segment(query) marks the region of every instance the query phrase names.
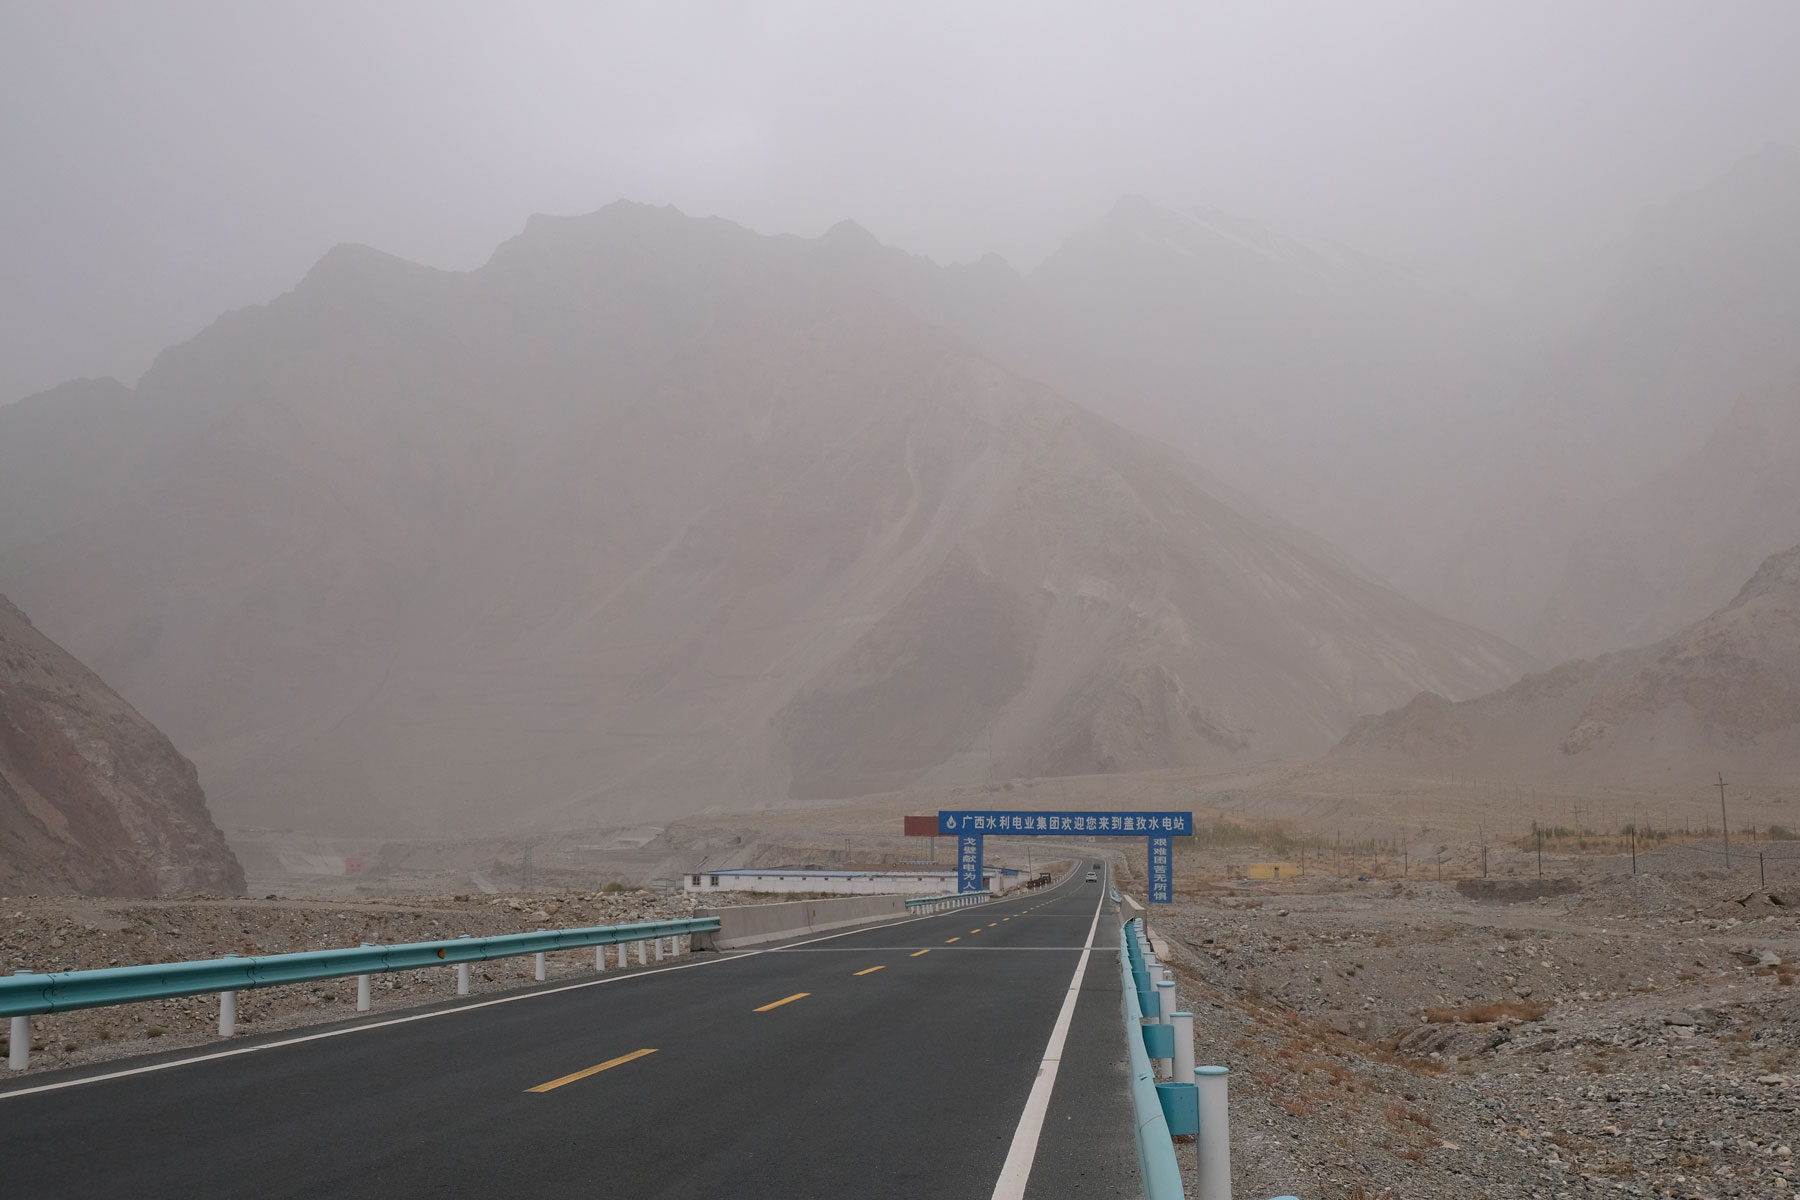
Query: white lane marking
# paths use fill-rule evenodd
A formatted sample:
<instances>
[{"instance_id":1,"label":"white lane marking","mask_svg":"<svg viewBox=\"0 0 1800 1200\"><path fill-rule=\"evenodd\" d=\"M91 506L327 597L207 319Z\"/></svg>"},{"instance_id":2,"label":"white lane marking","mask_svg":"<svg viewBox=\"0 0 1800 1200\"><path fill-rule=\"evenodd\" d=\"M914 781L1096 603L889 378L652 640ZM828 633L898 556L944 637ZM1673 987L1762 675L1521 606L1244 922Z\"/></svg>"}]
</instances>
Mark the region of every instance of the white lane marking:
<instances>
[{"instance_id":1,"label":"white lane marking","mask_svg":"<svg viewBox=\"0 0 1800 1200\"><path fill-rule=\"evenodd\" d=\"M263 1051L479 1010L484 1008L558 994L564 992L646 978L663 973L743 960L765 954L919 921L957 917L956 912L907 917L897 921L853 929L793 943L786 947L739 952L725 952L722 957L605 977L446 1008L283 1039L205 1053L132 1068L0 1092L0 1102L12 1097L48 1092Z\"/></svg>"},{"instance_id":2,"label":"white lane marking","mask_svg":"<svg viewBox=\"0 0 1800 1200\"><path fill-rule=\"evenodd\" d=\"M1092 950L1100 913L1107 893L1102 889L1086 941L1048 1043L1038 1072L992 1196L994 1200L1022 1200L1026 1188L1073 1015Z\"/></svg>"}]
</instances>

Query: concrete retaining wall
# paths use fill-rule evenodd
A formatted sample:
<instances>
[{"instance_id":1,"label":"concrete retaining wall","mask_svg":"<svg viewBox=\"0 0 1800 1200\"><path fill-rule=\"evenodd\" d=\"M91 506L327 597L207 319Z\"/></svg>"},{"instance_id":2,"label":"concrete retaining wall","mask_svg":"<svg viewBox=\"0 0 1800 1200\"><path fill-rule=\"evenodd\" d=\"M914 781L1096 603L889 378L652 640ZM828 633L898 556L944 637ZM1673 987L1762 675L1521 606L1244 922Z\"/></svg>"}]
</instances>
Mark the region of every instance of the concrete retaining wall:
<instances>
[{"instance_id":1,"label":"concrete retaining wall","mask_svg":"<svg viewBox=\"0 0 1800 1200\"><path fill-rule=\"evenodd\" d=\"M823 932L887 918L897 918L906 916L905 895L880 895L713 908L696 908L695 917L720 917L721 925L717 932L693 934L692 941L694 950L727 950L809 933Z\"/></svg>"}]
</instances>

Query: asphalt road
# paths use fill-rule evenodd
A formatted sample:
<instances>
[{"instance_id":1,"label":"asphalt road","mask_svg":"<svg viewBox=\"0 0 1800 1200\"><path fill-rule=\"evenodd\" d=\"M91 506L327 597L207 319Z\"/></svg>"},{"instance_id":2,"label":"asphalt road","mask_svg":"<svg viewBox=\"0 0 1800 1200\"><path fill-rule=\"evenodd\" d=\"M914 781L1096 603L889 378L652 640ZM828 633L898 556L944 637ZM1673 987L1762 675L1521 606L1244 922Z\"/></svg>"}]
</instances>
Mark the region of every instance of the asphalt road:
<instances>
[{"instance_id":1,"label":"asphalt road","mask_svg":"<svg viewBox=\"0 0 1800 1200\"><path fill-rule=\"evenodd\" d=\"M464 1001L420 1020L364 1019L354 1032L119 1077L148 1059L28 1078L0 1090L0 1192L9 1200L43 1197L333 1197L584 1195L635 1197L992 1197L1090 931L1094 941L1028 1178L1027 1196L1138 1195L1119 1000L1116 912L1102 883L1086 884L1081 870L1060 887L949 913L736 955L696 955L670 967L596 976L594 984L548 984L507 998ZM29 1090L84 1075L99 1079L58 1090Z\"/></svg>"}]
</instances>

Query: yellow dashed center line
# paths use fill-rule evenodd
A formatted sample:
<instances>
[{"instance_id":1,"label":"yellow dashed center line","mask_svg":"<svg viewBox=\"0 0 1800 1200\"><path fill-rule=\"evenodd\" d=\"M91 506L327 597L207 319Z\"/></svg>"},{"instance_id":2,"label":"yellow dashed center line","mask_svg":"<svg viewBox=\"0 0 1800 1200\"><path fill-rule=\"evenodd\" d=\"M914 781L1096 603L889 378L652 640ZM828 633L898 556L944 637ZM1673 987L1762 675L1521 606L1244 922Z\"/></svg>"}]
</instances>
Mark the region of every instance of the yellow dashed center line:
<instances>
[{"instance_id":1,"label":"yellow dashed center line","mask_svg":"<svg viewBox=\"0 0 1800 1200\"><path fill-rule=\"evenodd\" d=\"M992 928L997 926L998 922L993 922L995 923L990 923L988 927Z\"/></svg>"},{"instance_id":2,"label":"yellow dashed center line","mask_svg":"<svg viewBox=\"0 0 1800 1200\"><path fill-rule=\"evenodd\" d=\"M982 931L980 928L976 928L969 931L972 934L977 934Z\"/></svg>"},{"instance_id":3,"label":"yellow dashed center line","mask_svg":"<svg viewBox=\"0 0 1800 1200\"><path fill-rule=\"evenodd\" d=\"M527 1093L544 1093L634 1060L658 1052L653 1048L645 1048L619 1057L528 1089Z\"/></svg>"},{"instance_id":4,"label":"yellow dashed center line","mask_svg":"<svg viewBox=\"0 0 1800 1200\"><path fill-rule=\"evenodd\" d=\"M930 952L930 948L922 949L909 955L911 957L916 957L921 956Z\"/></svg>"},{"instance_id":5,"label":"yellow dashed center line","mask_svg":"<svg viewBox=\"0 0 1800 1200\"><path fill-rule=\"evenodd\" d=\"M765 1012L774 1009L810 995L810 993L803 992L791 995L782 999L757 1008L753 1012Z\"/></svg>"},{"instance_id":6,"label":"yellow dashed center line","mask_svg":"<svg viewBox=\"0 0 1800 1200\"><path fill-rule=\"evenodd\" d=\"M852 973L856 976L863 976L885 968L885 964L875 966L859 971Z\"/></svg>"},{"instance_id":7,"label":"yellow dashed center line","mask_svg":"<svg viewBox=\"0 0 1800 1200\"><path fill-rule=\"evenodd\" d=\"M961 937L951 937L953 938L947 939L946 944L954 943L959 941Z\"/></svg>"}]
</instances>

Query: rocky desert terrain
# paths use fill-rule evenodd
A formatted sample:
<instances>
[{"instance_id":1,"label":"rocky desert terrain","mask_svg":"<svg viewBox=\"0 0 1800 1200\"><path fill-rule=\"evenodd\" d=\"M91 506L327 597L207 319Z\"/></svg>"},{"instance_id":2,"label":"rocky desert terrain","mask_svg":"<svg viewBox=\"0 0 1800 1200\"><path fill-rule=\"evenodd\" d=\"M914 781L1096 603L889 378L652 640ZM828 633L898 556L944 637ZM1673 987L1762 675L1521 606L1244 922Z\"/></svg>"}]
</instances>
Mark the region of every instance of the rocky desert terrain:
<instances>
[{"instance_id":1,"label":"rocky desert terrain","mask_svg":"<svg viewBox=\"0 0 1800 1200\"><path fill-rule=\"evenodd\" d=\"M1224 862L1196 857L1177 866L1184 885L1175 906L1149 914L1155 944L1174 968L1183 1005L1196 1013L1197 1061L1232 1068L1234 1171L1242 1194L1335 1197L1567 1197L1612 1194L1675 1197L1788 1197L1800 1195L1800 986L1800 858L1787 858L1782 884L1759 887L1756 869L1647 872L1660 864L1647 855L1635 877L1620 860L1553 862L1551 877L1420 879L1320 876L1269 884L1227 879Z\"/></svg>"}]
</instances>

